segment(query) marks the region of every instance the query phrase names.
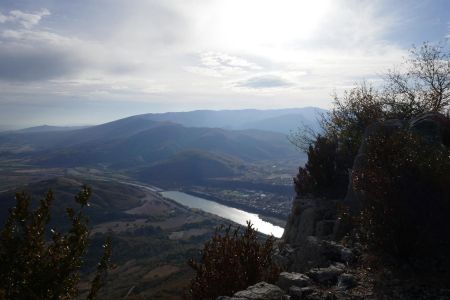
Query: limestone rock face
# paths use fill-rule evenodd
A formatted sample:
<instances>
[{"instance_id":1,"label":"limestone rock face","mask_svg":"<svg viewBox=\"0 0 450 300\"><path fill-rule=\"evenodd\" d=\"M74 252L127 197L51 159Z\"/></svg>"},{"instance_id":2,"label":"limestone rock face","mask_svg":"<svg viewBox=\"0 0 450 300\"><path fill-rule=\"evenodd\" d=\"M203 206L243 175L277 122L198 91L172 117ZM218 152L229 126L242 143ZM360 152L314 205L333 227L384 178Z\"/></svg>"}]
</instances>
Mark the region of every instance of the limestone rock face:
<instances>
[{"instance_id":1,"label":"limestone rock face","mask_svg":"<svg viewBox=\"0 0 450 300\"><path fill-rule=\"evenodd\" d=\"M284 291L275 285L264 282L260 282L252 286L249 286L246 290L240 291L234 294L232 298L242 298L252 300L279 300L283 299L283 295L285 295Z\"/></svg>"},{"instance_id":2,"label":"limestone rock face","mask_svg":"<svg viewBox=\"0 0 450 300\"><path fill-rule=\"evenodd\" d=\"M314 236L322 238L332 238L333 230L336 220L336 209L337 201L328 199L304 198L297 197L293 202L292 210L285 227L285 231L283 237L283 241L293 246L303 244L309 236Z\"/></svg>"}]
</instances>

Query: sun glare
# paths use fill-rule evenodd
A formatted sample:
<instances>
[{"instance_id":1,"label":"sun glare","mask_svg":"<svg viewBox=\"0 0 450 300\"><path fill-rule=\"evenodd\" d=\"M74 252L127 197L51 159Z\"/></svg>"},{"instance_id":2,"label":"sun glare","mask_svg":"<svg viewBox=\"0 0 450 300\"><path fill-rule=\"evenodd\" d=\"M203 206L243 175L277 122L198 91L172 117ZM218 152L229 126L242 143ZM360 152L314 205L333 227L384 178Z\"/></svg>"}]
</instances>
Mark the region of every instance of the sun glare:
<instances>
[{"instance_id":1,"label":"sun glare","mask_svg":"<svg viewBox=\"0 0 450 300\"><path fill-rule=\"evenodd\" d=\"M224 43L239 43L240 46L278 46L298 40L304 40L314 34L315 30L330 8L331 4L331 0L316 0L312 1L296 0L247 0L243 1L232 0L222 1L220 9L219 25L220 37Z\"/></svg>"}]
</instances>

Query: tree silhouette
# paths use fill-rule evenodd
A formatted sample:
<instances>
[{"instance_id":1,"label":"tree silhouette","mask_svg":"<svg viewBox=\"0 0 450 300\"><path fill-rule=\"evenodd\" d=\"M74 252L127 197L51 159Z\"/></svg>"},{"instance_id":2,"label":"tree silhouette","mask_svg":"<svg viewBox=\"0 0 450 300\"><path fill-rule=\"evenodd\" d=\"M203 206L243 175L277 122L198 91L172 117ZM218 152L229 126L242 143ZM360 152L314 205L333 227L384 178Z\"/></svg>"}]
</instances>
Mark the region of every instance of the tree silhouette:
<instances>
[{"instance_id":1,"label":"tree silhouette","mask_svg":"<svg viewBox=\"0 0 450 300\"><path fill-rule=\"evenodd\" d=\"M63 233L47 228L51 215L50 211L54 196L51 190L41 199L38 206L34 211L30 211L31 197L24 193L16 193L16 206L11 209L5 225L0 234L0 298L13 299L74 299L79 293L80 271L89 241L89 235L88 220L84 213L84 209L88 204L91 193L91 189L85 186L75 197L75 201L79 206L78 210L67 208L66 213L71 226L67 232ZM108 239L104 245L104 253L97 268L97 272L92 284L88 299L94 299L98 291L104 283L105 273L108 268L111 251L111 244Z\"/></svg>"}]
</instances>

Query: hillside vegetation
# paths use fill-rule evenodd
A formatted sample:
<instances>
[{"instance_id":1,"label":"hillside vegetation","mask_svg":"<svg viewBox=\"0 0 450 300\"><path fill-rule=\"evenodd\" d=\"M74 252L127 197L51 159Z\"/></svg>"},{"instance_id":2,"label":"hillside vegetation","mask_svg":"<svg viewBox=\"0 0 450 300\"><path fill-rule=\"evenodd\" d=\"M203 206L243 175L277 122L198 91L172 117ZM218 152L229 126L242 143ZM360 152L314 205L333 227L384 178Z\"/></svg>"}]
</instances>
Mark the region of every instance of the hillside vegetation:
<instances>
[{"instance_id":1,"label":"hillside vegetation","mask_svg":"<svg viewBox=\"0 0 450 300\"><path fill-rule=\"evenodd\" d=\"M234 158L200 151L185 151L177 154L166 160L158 162L148 167L146 167L138 170L138 177L147 182L153 182L156 184L160 183L174 186L175 185L199 183L209 179L227 177L233 176L243 172L245 170L245 166L243 162Z\"/></svg>"}]
</instances>

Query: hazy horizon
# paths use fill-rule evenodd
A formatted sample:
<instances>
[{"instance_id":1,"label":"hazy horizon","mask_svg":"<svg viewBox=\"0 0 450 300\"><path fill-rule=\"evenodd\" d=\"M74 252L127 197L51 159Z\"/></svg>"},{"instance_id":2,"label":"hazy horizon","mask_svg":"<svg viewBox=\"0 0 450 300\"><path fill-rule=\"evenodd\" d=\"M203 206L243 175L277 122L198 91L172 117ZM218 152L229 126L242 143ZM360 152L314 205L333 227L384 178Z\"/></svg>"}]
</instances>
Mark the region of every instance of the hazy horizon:
<instances>
[{"instance_id":1,"label":"hazy horizon","mask_svg":"<svg viewBox=\"0 0 450 300\"><path fill-rule=\"evenodd\" d=\"M150 112L141 112L137 114L127 115L121 116L117 118L99 120L95 123L63 123L65 122L57 123L46 123L44 119L41 123L37 122L29 125L20 125L12 126L9 124L0 124L0 131L13 130L18 130L30 128L35 127L45 126L66 127L76 127L93 126L102 124L129 117L146 114L154 114L177 113L181 113L203 111L236 111L245 110L268 111L290 110L303 109L321 109L318 107L306 106L304 107L290 107L267 109L250 108L234 109L200 109L188 110L172 111Z\"/></svg>"}]
</instances>

